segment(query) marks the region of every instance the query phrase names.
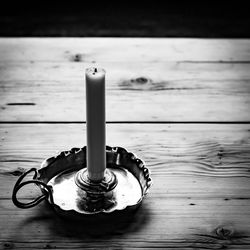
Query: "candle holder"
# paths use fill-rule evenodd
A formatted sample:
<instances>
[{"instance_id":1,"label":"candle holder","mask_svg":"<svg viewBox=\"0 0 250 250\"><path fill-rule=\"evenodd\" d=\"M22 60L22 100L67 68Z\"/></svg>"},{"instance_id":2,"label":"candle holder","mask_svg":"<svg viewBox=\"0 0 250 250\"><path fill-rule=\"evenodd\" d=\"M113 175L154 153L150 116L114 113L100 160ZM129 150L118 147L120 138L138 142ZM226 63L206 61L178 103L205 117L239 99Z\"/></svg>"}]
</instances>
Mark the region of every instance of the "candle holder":
<instances>
[{"instance_id":1,"label":"candle holder","mask_svg":"<svg viewBox=\"0 0 250 250\"><path fill-rule=\"evenodd\" d=\"M20 208L29 208L35 206L44 200L46 200L58 214L72 218L76 218L101 214L110 215L117 211L119 212L136 209L141 203L148 191L152 183L149 171L143 162L132 153L121 147L112 147L106 146L106 168L103 180L98 182L94 182L88 178L86 162L86 147L80 148L73 148L69 151L64 151L59 154L44 161L39 170L32 168L19 177L14 187L12 197L13 203ZM26 185L32 183L36 184L40 188L42 195L27 203L24 203L18 200L17 195L18 191ZM33 179L24 181L24 179L30 172L34 173Z\"/></svg>"}]
</instances>

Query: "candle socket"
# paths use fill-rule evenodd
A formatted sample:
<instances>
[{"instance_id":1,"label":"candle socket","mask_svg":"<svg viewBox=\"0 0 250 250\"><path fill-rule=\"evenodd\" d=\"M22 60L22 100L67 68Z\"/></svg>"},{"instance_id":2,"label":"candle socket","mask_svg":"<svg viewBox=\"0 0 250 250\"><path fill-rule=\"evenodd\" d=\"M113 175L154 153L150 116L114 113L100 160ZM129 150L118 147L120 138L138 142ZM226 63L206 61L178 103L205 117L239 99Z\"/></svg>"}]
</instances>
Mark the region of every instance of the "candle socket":
<instances>
[{"instance_id":1,"label":"candle socket","mask_svg":"<svg viewBox=\"0 0 250 250\"><path fill-rule=\"evenodd\" d=\"M75 181L76 185L86 192L86 193L91 195L92 194L97 196L99 195L100 196L104 194L109 192L115 188L117 184L117 180L116 176L111 170L107 169L105 169L104 176L102 180L98 181L93 181L93 180L89 178L87 169L85 168L76 173L75 177Z\"/></svg>"}]
</instances>

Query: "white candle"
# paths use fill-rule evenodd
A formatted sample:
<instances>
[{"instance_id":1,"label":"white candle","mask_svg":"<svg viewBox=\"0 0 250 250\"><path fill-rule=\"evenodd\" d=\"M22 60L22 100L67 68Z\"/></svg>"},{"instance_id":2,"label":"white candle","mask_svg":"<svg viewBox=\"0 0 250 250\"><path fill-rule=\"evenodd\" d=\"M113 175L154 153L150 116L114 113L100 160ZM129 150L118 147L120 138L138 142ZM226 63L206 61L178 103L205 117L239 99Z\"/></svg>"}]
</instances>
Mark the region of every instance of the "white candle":
<instances>
[{"instance_id":1,"label":"white candle","mask_svg":"<svg viewBox=\"0 0 250 250\"><path fill-rule=\"evenodd\" d=\"M104 178L104 174L106 167L106 154L105 117L105 70L98 68L87 68L86 71L86 113L87 135L87 162L88 178L93 181L99 182Z\"/></svg>"}]
</instances>

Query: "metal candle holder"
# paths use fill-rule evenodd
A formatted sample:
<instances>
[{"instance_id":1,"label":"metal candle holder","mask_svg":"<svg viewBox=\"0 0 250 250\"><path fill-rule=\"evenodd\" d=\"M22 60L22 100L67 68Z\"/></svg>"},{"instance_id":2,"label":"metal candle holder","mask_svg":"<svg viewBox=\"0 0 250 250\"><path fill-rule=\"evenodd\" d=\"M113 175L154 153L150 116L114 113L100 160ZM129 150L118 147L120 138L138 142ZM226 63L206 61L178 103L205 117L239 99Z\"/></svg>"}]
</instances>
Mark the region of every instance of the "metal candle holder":
<instances>
[{"instance_id":1,"label":"metal candle holder","mask_svg":"<svg viewBox=\"0 0 250 250\"><path fill-rule=\"evenodd\" d=\"M20 208L29 208L35 206L44 200L48 201L58 214L70 217L81 217L100 214L111 214L116 211L120 212L129 210L133 210L141 204L142 200L147 193L152 183L149 171L143 162L132 153L121 147L112 147L106 146L106 168L103 180L100 182L94 182L89 179L87 175L86 160L86 147L80 148L73 148L69 151L64 151L59 154L44 161L39 170L33 168L29 170L20 177L14 186L12 198L14 204ZM42 195L30 202L24 203L17 199L17 193L22 187L33 182L40 188ZM32 180L23 181L26 175L34 171L34 175Z\"/></svg>"},{"instance_id":2,"label":"metal candle holder","mask_svg":"<svg viewBox=\"0 0 250 250\"><path fill-rule=\"evenodd\" d=\"M86 147L80 148L74 148L69 151L61 152L58 156L47 159L43 162L41 168L37 171L34 167L22 175L15 184L13 191L12 200L17 207L24 208L29 208L34 206L46 199L58 213L71 216L80 215L110 214L115 211L120 211L138 207L151 185L151 180L149 172L144 163L133 154L120 147L113 147L105 146L106 142L105 121L105 70L98 68L87 68L86 73L86 111L87 143L88 149L86 153ZM42 195L29 203L22 203L17 198L17 192L24 186L31 183L38 185L42 191ZM24 177L31 172L34 172L33 180L23 181Z\"/></svg>"}]
</instances>

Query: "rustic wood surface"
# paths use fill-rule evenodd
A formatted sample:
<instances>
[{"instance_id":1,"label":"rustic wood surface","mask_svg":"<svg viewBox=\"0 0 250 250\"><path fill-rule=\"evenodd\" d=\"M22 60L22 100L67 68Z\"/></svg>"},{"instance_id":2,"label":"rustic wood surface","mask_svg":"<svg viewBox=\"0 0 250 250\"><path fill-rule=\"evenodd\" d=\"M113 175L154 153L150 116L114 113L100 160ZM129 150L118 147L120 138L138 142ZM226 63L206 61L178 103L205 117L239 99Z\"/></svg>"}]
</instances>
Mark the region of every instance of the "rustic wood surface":
<instances>
[{"instance_id":1,"label":"rustic wood surface","mask_svg":"<svg viewBox=\"0 0 250 250\"><path fill-rule=\"evenodd\" d=\"M249 64L243 63L189 63L183 62L131 63L123 62L115 63L106 62L100 63L107 71L107 121L182 121L250 121L250 88L249 81L250 77ZM88 67L89 63L51 63L47 62L25 63L17 62L15 63L0 63L0 80L1 84L0 101L1 112L0 117L1 121L85 121L85 89L83 80L84 76L84 67Z\"/></svg>"},{"instance_id":2,"label":"rustic wood surface","mask_svg":"<svg viewBox=\"0 0 250 250\"><path fill-rule=\"evenodd\" d=\"M149 121L179 122L188 121L250 121L250 88L249 83L250 75L249 68L250 54L249 50L250 44L249 40L217 40L195 39L112 39L108 38L92 39L34 39L0 39L0 90L0 121L85 121L85 93L83 81L84 73L84 68L90 65L99 65L107 69L107 121Z\"/></svg>"},{"instance_id":3,"label":"rustic wood surface","mask_svg":"<svg viewBox=\"0 0 250 250\"><path fill-rule=\"evenodd\" d=\"M163 39L7 39L0 39L0 198L0 249L80 249L84 248L117 249L161 248L169 249L250 249L250 93L249 40ZM42 160L64 150L85 145L84 71L84 67L97 64L107 69L107 144L113 146L122 146L135 153L144 160L151 171L154 184L149 194L136 214L132 217L120 218L116 221L92 222L70 222L56 216L45 203L31 209L24 210L16 208L11 201L12 188L17 179L23 172L32 167L39 167ZM39 195L39 190L30 185L22 191L21 197L27 201Z\"/></svg>"}]
</instances>

